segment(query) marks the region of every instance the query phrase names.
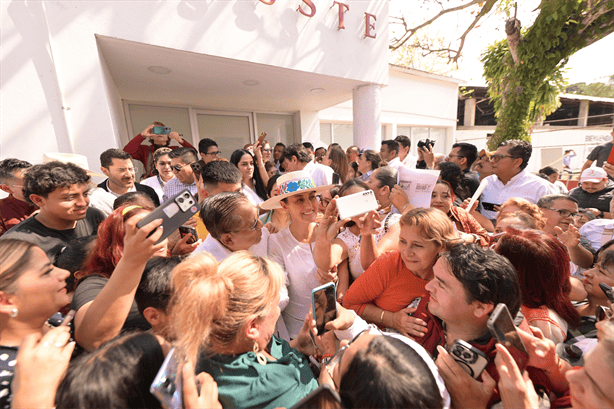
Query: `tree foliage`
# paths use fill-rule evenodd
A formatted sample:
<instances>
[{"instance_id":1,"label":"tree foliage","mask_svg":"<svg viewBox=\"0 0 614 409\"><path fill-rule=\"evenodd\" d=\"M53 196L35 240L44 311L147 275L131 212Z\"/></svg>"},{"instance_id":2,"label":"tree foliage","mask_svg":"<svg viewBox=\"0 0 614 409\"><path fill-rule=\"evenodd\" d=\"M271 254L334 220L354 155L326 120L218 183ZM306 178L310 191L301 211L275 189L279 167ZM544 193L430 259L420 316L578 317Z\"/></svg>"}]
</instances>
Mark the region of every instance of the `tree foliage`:
<instances>
[{"instance_id":1,"label":"tree foliage","mask_svg":"<svg viewBox=\"0 0 614 409\"><path fill-rule=\"evenodd\" d=\"M614 32L614 0L543 0L539 6L540 12L533 25L525 30L521 30L519 21L513 17L506 22L507 39L496 43L483 54L484 75L489 84L489 95L495 102L495 114L497 118L497 127L494 135L489 142L489 147L494 150L501 141L511 139L521 139L530 140L529 131L537 115L545 115L557 104L555 95L564 90L564 82L560 73L570 56L577 51ZM538 108L544 103L543 109Z\"/></svg>"},{"instance_id":2,"label":"tree foliage","mask_svg":"<svg viewBox=\"0 0 614 409\"><path fill-rule=\"evenodd\" d=\"M518 138L528 140L532 125L556 109L560 105L557 95L565 90L563 69L570 56L579 50L614 32L614 0L541 0L536 10L538 14L531 26L522 31L520 22L515 15L506 22L505 26L507 38L493 44L483 54L484 74L489 86L489 96L493 99L497 118L497 129L488 144L492 150L503 140ZM456 3L442 0L416 0L411 2L412 12L416 10L415 4L429 4L438 6L438 12L423 21L413 24L404 17L391 17L391 23L401 26L401 33L391 37L390 50L400 50L405 48L405 60L399 59L415 68L419 59L435 55L446 58L448 63L457 63L462 53L468 33L479 26L481 21L494 13L510 13L515 5L514 0L468 0ZM424 35L424 30L445 16L461 12L469 12L471 17L463 20L463 33L456 41L446 44L439 39L428 40L429 35Z\"/></svg>"},{"instance_id":3,"label":"tree foliage","mask_svg":"<svg viewBox=\"0 0 614 409\"><path fill-rule=\"evenodd\" d=\"M570 94L574 94L598 97L609 98L614 98L614 75L612 75L607 83L600 82L592 83L588 84L584 82L572 84L566 87L565 92Z\"/></svg>"}]
</instances>

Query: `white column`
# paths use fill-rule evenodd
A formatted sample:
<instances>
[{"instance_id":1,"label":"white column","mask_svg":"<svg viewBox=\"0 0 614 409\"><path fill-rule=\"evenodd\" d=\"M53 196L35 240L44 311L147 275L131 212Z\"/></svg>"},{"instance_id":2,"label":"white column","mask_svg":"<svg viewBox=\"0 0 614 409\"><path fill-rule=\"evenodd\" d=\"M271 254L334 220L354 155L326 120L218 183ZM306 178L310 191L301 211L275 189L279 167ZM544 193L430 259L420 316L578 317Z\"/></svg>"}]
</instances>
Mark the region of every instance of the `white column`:
<instances>
[{"instance_id":1,"label":"white column","mask_svg":"<svg viewBox=\"0 0 614 409\"><path fill-rule=\"evenodd\" d=\"M589 103L589 101L587 100L581 100L580 103L579 111L578 120L577 126L581 127L585 127L588 126Z\"/></svg>"},{"instance_id":2,"label":"white column","mask_svg":"<svg viewBox=\"0 0 614 409\"><path fill-rule=\"evenodd\" d=\"M358 87L353 90L353 136L354 144L361 148L367 148L379 151L382 139L381 130L381 85L364 85Z\"/></svg>"},{"instance_id":3,"label":"white column","mask_svg":"<svg viewBox=\"0 0 614 409\"><path fill-rule=\"evenodd\" d=\"M476 100L473 98L469 99L465 99L464 111L464 125L465 127L470 126L475 126L475 120Z\"/></svg>"}]
</instances>

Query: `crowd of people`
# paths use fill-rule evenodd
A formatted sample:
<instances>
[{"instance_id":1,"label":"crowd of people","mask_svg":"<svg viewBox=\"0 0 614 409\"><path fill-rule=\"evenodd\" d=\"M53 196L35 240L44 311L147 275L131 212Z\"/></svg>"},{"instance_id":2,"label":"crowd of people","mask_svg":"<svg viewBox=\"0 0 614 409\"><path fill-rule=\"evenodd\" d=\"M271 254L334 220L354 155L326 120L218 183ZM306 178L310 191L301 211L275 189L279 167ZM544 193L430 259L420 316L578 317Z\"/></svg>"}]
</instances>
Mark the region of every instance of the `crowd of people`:
<instances>
[{"instance_id":1,"label":"crowd of people","mask_svg":"<svg viewBox=\"0 0 614 409\"><path fill-rule=\"evenodd\" d=\"M371 147L315 147L309 142L287 145L264 140L238 148L225 161L214 139L201 139L197 149L159 121L153 123L121 149L110 148L100 154L101 174L91 170L81 155L45 155L42 165L11 157L0 161L0 188L10 196L0 201L0 409L42 407L159 408L165 401L150 390L158 372L172 357L178 366L172 374L183 408L291 408L312 395L316 400L299 407L375 408L530 408L543 407L614 408L614 322L612 313L614 278L614 167L591 153L576 188L569 191L552 166L533 174L526 169L533 150L529 142L518 140L503 141L493 153L464 142L455 143L448 155L434 155L432 141L420 141L417 158L410 153L411 141L406 135L382 142L379 152ZM198 202L200 211L175 232L165 231L161 219L139 223L154 210L187 189ZM440 171L432 189L430 207L417 207L398 181L399 169ZM352 194L374 196L378 209L342 219L336 204ZM508 310L524 354L499 338L492 327L493 311ZM336 310L318 331L316 323L324 314L314 309L313 289L333 286ZM484 359L483 369L473 373L472 359ZM143 175L136 175L134 161L142 163ZM99 184L92 183L92 175L106 178ZM480 189L479 201L470 199Z\"/></svg>"}]
</instances>

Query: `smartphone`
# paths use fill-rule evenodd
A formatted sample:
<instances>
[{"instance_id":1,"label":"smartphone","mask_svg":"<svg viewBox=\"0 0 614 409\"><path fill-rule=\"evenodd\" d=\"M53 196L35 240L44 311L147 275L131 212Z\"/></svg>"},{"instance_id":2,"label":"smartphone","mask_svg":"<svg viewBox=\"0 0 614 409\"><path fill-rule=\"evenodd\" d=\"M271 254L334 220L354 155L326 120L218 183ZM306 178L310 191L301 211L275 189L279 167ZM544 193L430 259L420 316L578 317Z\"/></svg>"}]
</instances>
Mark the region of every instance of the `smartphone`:
<instances>
[{"instance_id":1,"label":"smartphone","mask_svg":"<svg viewBox=\"0 0 614 409\"><path fill-rule=\"evenodd\" d=\"M193 162L190 165L193 171L194 176L200 181L201 173L202 168L207 164L201 158L199 161Z\"/></svg>"},{"instance_id":2,"label":"smartphone","mask_svg":"<svg viewBox=\"0 0 614 409\"><path fill-rule=\"evenodd\" d=\"M422 298L423 297L415 297L406 308L417 308ZM414 315L414 313L410 313L407 315L412 316Z\"/></svg>"},{"instance_id":3,"label":"smartphone","mask_svg":"<svg viewBox=\"0 0 614 409\"><path fill-rule=\"evenodd\" d=\"M167 355L162 365L152 383L150 387L150 391L160 402L164 408L177 409L182 409L182 379L181 375L178 371L179 367L179 358L174 347L172 348Z\"/></svg>"},{"instance_id":4,"label":"smartphone","mask_svg":"<svg viewBox=\"0 0 614 409\"><path fill-rule=\"evenodd\" d=\"M318 287L312 290L312 300L313 316L316 321L316 327L319 335L324 334L327 330L324 328L326 323L334 320L337 314L336 305L336 286L331 282Z\"/></svg>"},{"instance_id":5,"label":"smartphone","mask_svg":"<svg viewBox=\"0 0 614 409\"><path fill-rule=\"evenodd\" d=\"M598 321L609 320L612 316L612 311L610 308L603 306L598 306L596 312L596 320Z\"/></svg>"},{"instance_id":6,"label":"smartphone","mask_svg":"<svg viewBox=\"0 0 614 409\"><path fill-rule=\"evenodd\" d=\"M151 133L153 134L162 135L166 135L170 134L171 130L171 128L170 127L154 126Z\"/></svg>"},{"instance_id":7,"label":"smartphone","mask_svg":"<svg viewBox=\"0 0 614 409\"><path fill-rule=\"evenodd\" d=\"M603 283L599 283L599 286L606 296L611 303L614 303L614 293L613 288Z\"/></svg>"},{"instance_id":8,"label":"smartphone","mask_svg":"<svg viewBox=\"0 0 614 409\"><path fill-rule=\"evenodd\" d=\"M339 394L329 384L323 384L311 392L289 409L306 409L335 408L343 407Z\"/></svg>"},{"instance_id":9,"label":"smartphone","mask_svg":"<svg viewBox=\"0 0 614 409\"><path fill-rule=\"evenodd\" d=\"M501 206L496 204L486 202L482 202L482 206L484 210L491 211L496 211L494 207L497 206Z\"/></svg>"},{"instance_id":10,"label":"smartphone","mask_svg":"<svg viewBox=\"0 0 614 409\"><path fill-rule=\"evenodd\" d=\"M336 185L339 184L340 184L340 175L337 173L333 173L332 178L332 184Z\"/></svg>"},{"instance_id":11,"label":"smartphone","mask_svg":"<svg viewBox=\"0 0 614 409\"><path fill-rule=\"evenodd\" d=\"M340 219L346 219L369 212L369 211L378 209L378 203L372 190L369 190L360 192L339 198L336 201L338 211Z\"/></svg>"},{"instance_id":12,"label":"smartphone","mask_svg":"<svg viewBox=\"0 0 614 409\"><path fill-rule=\"evenodd\" d=\"M267 133L266 132L262 132L259 137L257 141L262 145L262 144L264 140L267 135Z\"/></svg>"},{"instance_id":13,"label":"smartphone","mask_svg":"<svg viewBox=\"0 0 614 409\"><path fill-rule=\"evenodd\" d=\"M187 188L165 202L137 223L137 227L140 228L157 219L163 219L162 228L163 226L163 233L156 243L160 243L176 230L201 209L197 201Z\"/></svg>"},{"instance_id":14,"label":"smartphone","mask_svg":"<svg viewBox=\"0 0 614 409\"><path fill-rule=\"evenodd\" d=\"M198 239L198 233L197 231L194 227L182 225L180 227L179 225L179 230L181 238L183 238L189 234L193 236L185 243L190 244L191 244L195 243Z\"/></svg>"},{"instance_id":15,"label":"smartphone","mask_svg":"<svg viewBox=\"0 0 614 409\"><path fill-rule=\"evenodd\" d=\"M458 339L449 347L448 351L453 359L460 364L461 367L470 375L475 379L478 379L481 374L488 364L490 359L484 353L463 340Z\"/></svg>"},{"instance_id":16,"label":"smartphone","mask_svg":"<svg viewBox=\"0 0 614 409\"><path fill-rule=\"evenodd\" d=\"M487 326L493 337L500 343L506 347L515 360L521 372L526 367L528 360L528 354L515 326L507 306L500 302L495 308L487 322Z\"/></svg>"}]
</instances>

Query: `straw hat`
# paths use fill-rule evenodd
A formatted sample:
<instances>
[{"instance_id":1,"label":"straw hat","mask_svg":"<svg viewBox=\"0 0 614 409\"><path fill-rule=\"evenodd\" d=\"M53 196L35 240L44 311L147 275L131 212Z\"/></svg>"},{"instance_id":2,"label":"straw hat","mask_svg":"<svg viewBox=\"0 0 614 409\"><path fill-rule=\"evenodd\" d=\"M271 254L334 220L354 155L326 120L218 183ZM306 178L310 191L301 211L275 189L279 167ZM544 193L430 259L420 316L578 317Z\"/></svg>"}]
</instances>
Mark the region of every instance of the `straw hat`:
<instances>
[{"instance_id":1,"label":"straw hat","mask_svg":"<svg viewBox=\"0 0 614 409\"><path fill-rule=\"evenodd\" d=\"M312 192L319 193L332 189L335 185L329 185L316 187L315 183L309 172L304 170L300 171L290 172L280 176L277 180L277 190L278 196L273 197L260 204L260 209L269 210L281 208L280 201L288 197L298 194Z\"/></svg>"},{"instance_id":2,"label":"straw hat","mask_svg":"<svg viewBox=\"0 0 614 409\"><path fill-rule=\"evenodd\" d=\"M66 153L44 153L43 156L43 163L48 163L54 161L59 161L65 163L72 163L80 167L87 172L87 174L91 176L98 177L106 178L106 176L102 174L89 170L88 162L86 156L78 154Z\"/></svg>"}]
</instances>

